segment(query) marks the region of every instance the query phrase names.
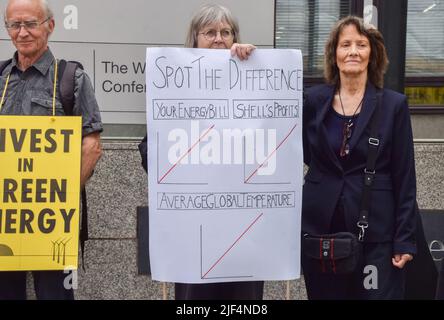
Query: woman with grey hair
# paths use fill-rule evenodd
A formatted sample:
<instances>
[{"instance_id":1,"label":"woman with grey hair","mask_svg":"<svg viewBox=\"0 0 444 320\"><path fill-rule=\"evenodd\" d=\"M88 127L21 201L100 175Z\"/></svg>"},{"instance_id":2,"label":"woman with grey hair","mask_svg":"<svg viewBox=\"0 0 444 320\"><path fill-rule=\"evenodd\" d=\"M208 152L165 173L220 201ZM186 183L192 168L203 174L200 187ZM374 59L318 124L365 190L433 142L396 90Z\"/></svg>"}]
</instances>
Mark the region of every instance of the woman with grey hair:
<instances>
[{"instance_id":1,"label":"woman with grey hair","mask_svg":"<svg viewBox=\"0 0 444 320\"><path fill-rule=\"evenodd\" d=\"M248 59L248 57L255 48L255 46L248 44L240 44L239 26L237 21L229 10L225 7L218 5L203 5L200 9L194 16L191 22L185 44L185 47L192 48L203 48L226 49L231 49L231 54L236 55L242 60Z\"/></svg>"},{"instance_id":2,"label":"woman with grey hair","mask_svg":"<svg viewBox=\"0 0 444 320\"><path fill-rule=\"evenodd\" d=\"M236 54L241 61L247 59L256 47L250 44L239 44L240 39L239 28L238 24L229 9L219 5L204 5L200 9L194 16L191 22L185 44L185 47L194 48L230 49L233 56ZM250 281L246 282L231 282L200 284L195 284L175 283L175 296L176 300L213 300L217 299L224 300L262 300L264 281ZM145 170L147 170L147 142L146 137L139 146L142 158L142 164Z\"/></svg>"},{"instance_id":3,"label":"woman with grey hair","mask_svg":"<svg viewBox=\"0 0 444 320\"><path fill-rule=\"evenodd\" d=\"M250 44L239 44L240 38L238 23L228 8L218 5L204 5L200 9L194 16L191 22L185 44L186 47L197 48L231 49L231 54L236 55L242 60L246 59L256 47ZM200 284L189 284L175 283L175 296L176 300L204 300L212 299L231 300L262 299L263 293L263 281L255 281L251 282L235 282Z\"/></svg>"}]
</instances>

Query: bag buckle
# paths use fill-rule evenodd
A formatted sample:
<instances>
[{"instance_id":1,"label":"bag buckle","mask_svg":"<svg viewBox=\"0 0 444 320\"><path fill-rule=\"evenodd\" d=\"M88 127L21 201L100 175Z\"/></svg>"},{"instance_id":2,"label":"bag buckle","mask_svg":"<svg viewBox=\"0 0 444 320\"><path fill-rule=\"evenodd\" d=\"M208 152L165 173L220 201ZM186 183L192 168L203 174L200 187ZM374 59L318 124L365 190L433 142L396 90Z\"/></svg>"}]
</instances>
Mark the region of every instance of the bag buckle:
<instances>
[{"instance_id":1,"label":"bag buckle","mask_svg":"<svg viewBox=\"0 0 444 320\"><path fill-rule=\"evenodd\" d=\"M375 174L375 170L371 171L364 169L364 174L365 172L364 179L364 184L367 186L371 186L373 182Z\"/></svg>"},{"instance_id":2,"label":"bag buckle","mask_svg":"<svg viewBox=\"0 0 444 320\"><path fill-rule=\"evenodd\" d=\"M368 142L370 145L379 146L379 139L375 138L371 138L371 136L368 141Z\"/></svg>"},{"instance_id":3,"label":"bag buckle","mask_svg":"<svg viewBox=\"0 0 444 320\"><path fill-rule=\"evenodd\" d=\"M365 233L365 229L368 228L368 222L363 221L359 221L357 224L358 228L360 228L360 230L358 236L358 241L363 242L364 240Z\"/></svg>"},{"instance_id":4,"label":"bag buckle","mask_svg":"<svg viewBox=\"0 0 444 320\"><path fill-rule=\"evenodd\" d=\"M330 241L329 239L323 239L321 242L322 247L321 247L323 258L328 258L330 250L331 250Z\"/></svg>"}]
</instances>

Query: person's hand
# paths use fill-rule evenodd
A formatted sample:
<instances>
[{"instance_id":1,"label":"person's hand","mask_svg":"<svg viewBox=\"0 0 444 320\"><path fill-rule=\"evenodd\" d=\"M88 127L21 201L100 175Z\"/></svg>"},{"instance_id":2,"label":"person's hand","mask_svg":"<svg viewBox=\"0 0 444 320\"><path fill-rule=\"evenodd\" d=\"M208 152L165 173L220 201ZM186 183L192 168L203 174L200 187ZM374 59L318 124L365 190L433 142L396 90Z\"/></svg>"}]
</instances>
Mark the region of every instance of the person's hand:
<instances>
[{"instance_id":1,"label":"person's hand","mask_svg":"<svg viewBox=\"0 0 444 320\"><path fill-rule=\"evenodd\" d=\"M250 44L244 44L234 43L231 48L230 50L231 52L232 57L233 56L237 55L240 60L247 60L248 58L256 47L254 45Z\"/></svg>"},{"instance_id":2,"label":"person's hand","mask_svg":"<svg viewBox=\"0 0 444 320\"><path fill-rule=\"evenodd\" d=\"M410 262L413 258L414 257L410 254L395 254L392 259L392 262L393 266L398 267L396 268L402 269L409 260Z\"/></svg>"}]
</instances>

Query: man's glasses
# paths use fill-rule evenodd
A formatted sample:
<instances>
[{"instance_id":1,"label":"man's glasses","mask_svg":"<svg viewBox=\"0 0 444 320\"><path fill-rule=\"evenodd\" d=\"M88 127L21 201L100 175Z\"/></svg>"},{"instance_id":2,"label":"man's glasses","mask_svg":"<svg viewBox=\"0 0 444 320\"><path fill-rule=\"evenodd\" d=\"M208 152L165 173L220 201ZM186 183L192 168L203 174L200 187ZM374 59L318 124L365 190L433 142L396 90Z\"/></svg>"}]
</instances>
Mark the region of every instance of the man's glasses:
<instances>
[{"instance_id":1,"label":"man's glasses","mask_svg":"<svg viewBox=\"0 0 444 320\"><path fill-rule=\"evenodd\" d=\"M35 21L11 22L5 22L5 27L10 31L18 32L23 26L26 30L31 31L37 29L38 27L46 22L52 18L48 16L48 18L41 22Z\"/></svg>"},{"instance_id":2,"label":"man's glasses","mask_svg":"<svg viewBox=\"0 0 444 320\"><path fill-rule=\"evenodd\" d=\"M340 150L340 156L343 157L347 156L350 153L349 140L350 139L352 134L352 130L353 122L352 123L350 119L349 121L344 122L343 131L343 138Z\"/></svg>"},{"instance_id":3,"label":"man's glasses","mask_svg":"<svg viewBox=\"0 0 444 320\"><path fill-rule=\"evenodd\" d=\"M200 32L199 34L201 34L204 36L206 40L211 41L212 41L216 38L218 33L219 33L222 39L225 40L229 40L233 38L234 36L234 34L232 30L228 29L224 29L219 31L212 29L209 30L204 32Z\"/></svg>"}]
</instances>

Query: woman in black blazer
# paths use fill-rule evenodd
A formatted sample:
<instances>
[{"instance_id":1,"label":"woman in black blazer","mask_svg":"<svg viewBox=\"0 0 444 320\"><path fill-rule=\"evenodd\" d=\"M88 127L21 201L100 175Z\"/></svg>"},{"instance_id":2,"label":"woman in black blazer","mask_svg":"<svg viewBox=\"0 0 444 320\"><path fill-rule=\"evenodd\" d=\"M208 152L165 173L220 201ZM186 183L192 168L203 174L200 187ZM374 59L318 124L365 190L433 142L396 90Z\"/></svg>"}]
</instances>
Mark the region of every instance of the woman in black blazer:
<instances>
[{"instance_id":1,"label":"woman in black blazer","mask_svg":"<svg viewBox=\"0 0 444 320\"><path fill-rule=\"evenodd\" d=\"M304 161L309 167L303 188L302 229L304 234L325 234L346 231L358 234L359 212L369 145L370 123L376 107L377 91L382 91L377 132L379 141L367 228L365 232L363 261L354 273L343 275L326 275L309 268L305 255L302 260L305 279L309 299L402 299L404 295L404 265L411 260L416 251L414 236L415 226L416 182L412 131L406 96L383 88L383 78L388 62L382 36L374 27L365 24L361 18L350 16L339 21L332 31L325 50L325 76L327 84L314 87L306 91L304 109Z\"/></svg>"}]
</instances>

